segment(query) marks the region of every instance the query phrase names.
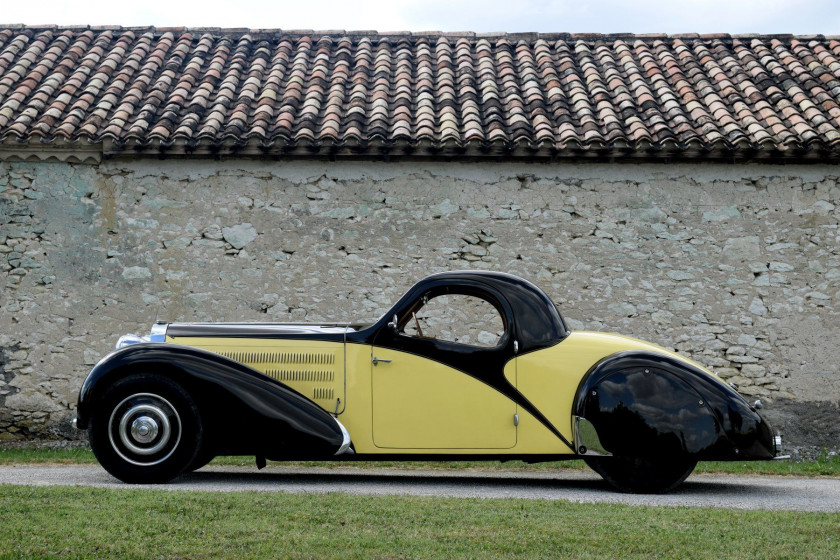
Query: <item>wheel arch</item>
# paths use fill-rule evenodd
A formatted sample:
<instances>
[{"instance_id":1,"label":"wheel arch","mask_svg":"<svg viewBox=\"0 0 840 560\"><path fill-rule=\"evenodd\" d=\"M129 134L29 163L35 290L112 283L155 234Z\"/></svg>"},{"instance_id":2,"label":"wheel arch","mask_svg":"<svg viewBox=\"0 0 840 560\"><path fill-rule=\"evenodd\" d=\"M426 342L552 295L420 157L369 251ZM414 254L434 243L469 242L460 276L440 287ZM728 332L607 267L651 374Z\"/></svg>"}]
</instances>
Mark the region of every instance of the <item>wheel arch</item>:
<instances>
[{"instance_id":1,"label":"wheel arch","mask_svg":"<svg viewBox=\"0 0 840 560\"><path fill-rule=\"evenodd\" d=\"M291 388L240 363L209 351L180 345L151 343L133 345L109 354L92 369L81 387L77 409L77 426L82 429L88 428L92 411L105 388L128 376L143 372L150 372L167 377L182 386L192 397L204 418L208 418L208 431L220 452L255 454L271 457L302 452L321 456L334 454L346 447L348 437L339 422L319 406ZM273 434L270 439L263 434Z\"/></svg>"},{"instance_id":2,"label":"wheel arch","mask_svg":"<svg viewBox=\"0 0 840 560\"><path fill-rule=\"evenodd\" d=\"M738 393L708 372L676 357L649 351L625 351L608 356L596 363L582 378L576 393L573 409L576 445L587 447L584 451L604 455L640 454L650 456L680 454L702 460L761 459L774 457L773 434L766 422Z\"/></svg>"}]
</instances>

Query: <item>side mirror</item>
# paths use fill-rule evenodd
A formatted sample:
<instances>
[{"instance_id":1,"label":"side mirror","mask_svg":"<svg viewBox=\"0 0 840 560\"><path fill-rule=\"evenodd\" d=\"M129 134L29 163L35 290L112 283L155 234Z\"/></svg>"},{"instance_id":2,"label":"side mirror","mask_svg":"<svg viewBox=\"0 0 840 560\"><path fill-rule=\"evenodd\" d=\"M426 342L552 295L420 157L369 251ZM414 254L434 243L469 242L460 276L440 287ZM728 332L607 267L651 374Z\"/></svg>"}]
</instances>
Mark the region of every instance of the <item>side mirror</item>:
<instances>
[{"instance_id":1,"label":"side mirror","mask_svg":"<svg viewBox=\"0 0 840 560\"><path fill-rule=\"evenodd\" d=\"M395 334L398 334L398 319L396 314L395 313L392 319L387 325L388 327L392 329Z\"/></svg>"}]
</instances>

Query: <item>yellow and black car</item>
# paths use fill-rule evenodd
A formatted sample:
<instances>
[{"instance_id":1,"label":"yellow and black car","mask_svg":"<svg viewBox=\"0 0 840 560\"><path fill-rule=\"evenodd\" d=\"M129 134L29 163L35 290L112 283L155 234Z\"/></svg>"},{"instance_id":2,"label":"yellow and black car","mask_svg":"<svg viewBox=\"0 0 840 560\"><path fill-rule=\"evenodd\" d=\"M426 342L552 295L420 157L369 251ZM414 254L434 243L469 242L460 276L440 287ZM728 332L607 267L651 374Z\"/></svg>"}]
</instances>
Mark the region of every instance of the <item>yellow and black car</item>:
<instances>
[{"instance_id":1,"label":"yellow and black car","mask_svg":"<svg viewBox=\"0 0 840 560\"><path fill-rule=\"evenodd\" d=\"M116 350L94 367L80 389L76 426L88 430L93 451L105 469L123 482L162 482L201 467L217 455L255 455L258 467L267 460L521 460L532 462L582 458L619 491L662 492L679 484L690 474L698 460L758 460L775 458L782 443L755 409L732 388L702 366L678 354L646 342L612 334L570 331L554 304L538 287L514 275L480 271L461 271L431 275L413 286L382 318L370 325L333 325L198 323L157 323L148 337L122 336Z\"/></svg>"}]
</instances>

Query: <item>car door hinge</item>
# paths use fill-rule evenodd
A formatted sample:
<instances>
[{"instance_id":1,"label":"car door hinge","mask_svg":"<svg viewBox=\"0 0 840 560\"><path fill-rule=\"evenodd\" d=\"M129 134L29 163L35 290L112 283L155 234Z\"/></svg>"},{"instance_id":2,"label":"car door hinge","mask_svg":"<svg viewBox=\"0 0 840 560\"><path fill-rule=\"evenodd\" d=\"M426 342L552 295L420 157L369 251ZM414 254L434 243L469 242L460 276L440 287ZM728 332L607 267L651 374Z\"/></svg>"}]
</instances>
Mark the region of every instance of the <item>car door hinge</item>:
<instances>
[{"instance_id":1,"label":"car door hinge","mask_svg":"<svg viewBox=\"0 0 840 560\"><path fill-rule=\"evenodd\" d=\"M518 413L515 413L513 417L514 425L514 426L518 426L519 422L519 417Z\"/></svg>"},{"instance_id":2,"label":"car door hinge","mask_svg":"<svg viewBox=\"0 0 840 560\"><path fill-rule=\"evenodd\" d=\"M519 349L518 341L516 339L513 344L513 349L515 354L517 354Z\"/></svg>"}]
</instances>

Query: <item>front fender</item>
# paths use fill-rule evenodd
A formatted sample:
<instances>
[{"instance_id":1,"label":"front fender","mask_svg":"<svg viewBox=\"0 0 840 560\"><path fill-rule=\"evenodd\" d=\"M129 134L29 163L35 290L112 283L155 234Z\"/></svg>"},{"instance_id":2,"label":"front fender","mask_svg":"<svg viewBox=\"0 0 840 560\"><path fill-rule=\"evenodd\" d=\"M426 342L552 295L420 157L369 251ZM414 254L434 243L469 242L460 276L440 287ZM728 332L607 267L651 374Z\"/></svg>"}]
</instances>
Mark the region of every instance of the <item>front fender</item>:
<instances>
[{"instance_id":1,"label":"front fender","mask_svg":"<svg viewBox=\"0 0 840 560\"><path fill-rule=\"evenodd\" d=\"M706 371L669 356L652 352L631 351L618 353L603 359L590 369L579 384L573 413L578 417L576 439L588 439L593 451L620 456L663 456L688 455L700 460L767 459L776 455L772 431L765 421L738 393ZM587 443L578 440L578 447Z\"/></svg>"},{"instance_id":2,"label":"front fender","mask_svg":"<svg viewBox=\"0 0 840 560\"><path fill-rule=\"evenodd\" d=\"M148 343L132 345L107 355L91 371L81 386L77 410L77 426L82 429L88 428L92 410L105 388L123 377L136 373L151 373L168 376L183 386L190 393L211 429L210 436L218 448L231 452L252 453L270 457L332 455L345 449L350 439L339 422L319 406L291 388L240 363L209 351L180 345Z\"/></svg>"}]
</instances>

